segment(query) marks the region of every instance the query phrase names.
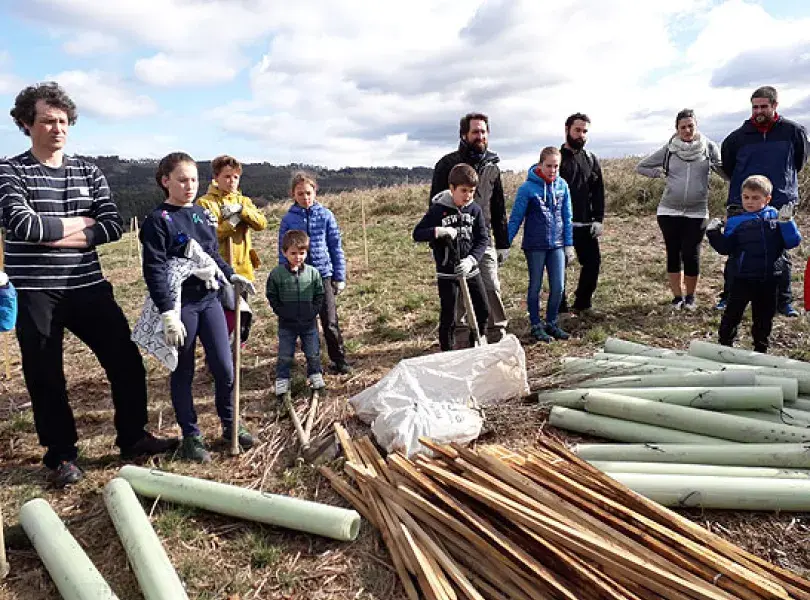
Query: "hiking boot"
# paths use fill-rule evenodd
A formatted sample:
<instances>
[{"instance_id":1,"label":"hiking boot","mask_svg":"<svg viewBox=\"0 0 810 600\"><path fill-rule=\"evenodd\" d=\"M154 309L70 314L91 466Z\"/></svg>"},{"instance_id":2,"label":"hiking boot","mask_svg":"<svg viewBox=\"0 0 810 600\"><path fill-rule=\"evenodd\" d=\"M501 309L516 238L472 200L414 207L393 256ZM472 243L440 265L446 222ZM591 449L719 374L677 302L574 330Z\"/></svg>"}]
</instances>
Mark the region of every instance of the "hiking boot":
<instances>
[{"instance_id":1,"label":"hiking boot","mask_svg":"<svg viewBox=\"0 0 810 600\"><path fill-rule=\"evenodd\" d=\"M684 298L683 304L683 308L689 311L696 311L697 307L696 301L694 295L688 293Z\"/></svg>"},{"instance_id":2,"label":"hiking boot","mask_svg":"<svg viewBox=\"0 0 810 600\"><path fill-rule=\"evenodd\" d=\"M546 326L546 331L549 335L555 339L560 340L568 340L570 337L570 335L559 327L556 323L548 323Z\"/></svg>"},{"instance_id":3,"label":"hiking boot","mask_svg":"<svg viewBox=\"0 0 810 600\"><path fill-rule=\"evenodd\" d=\"M245 450L252 448L254 444L254 439L251 433L247 428L240 424L238 431L238 442L240 447ZM230 444L232 437L232 428L223 428L222 439Z\"/></svg>"},{"instance_id":4,"label":"hiking boot","mask_svg":"<svg viewBox=\"0 0 810 600\"><path fill-rule=\"evenodd\" d=\"M283 397L286 393L290 391L290 379L276 379L275 384L275 394L280 397Z\"/></svg>"},{"instance_id":5,"label":"hiking boot","mask_svg":"<svg viewBox=\"0 0 810 600\"><path fill-rule=\"evenodd\" d=\"M322 373L313 373L309 378L310 385L313 390L323 390L326 386Z\"/></svg>"},{"instance_id":6,"label":"hiking boot","mask_svg":"<svg viewBox=\"0 0 810 600\"><path fill-rule=\"evenodd\" d=\"M51 473L49 477L50 481L58 488L63 488L69 485L72 485L80 481L84 476L83 472L74 461L62 461Z\"/></svg>"},{"instance_id":7,"label":"hiking boot","mask_svg":"<svg viewBox=\"0 0 810 600\"><path fill-rule=\"evenodd\" d=\"M682 296L675 296L671 301L670 306L672 310L676 311L682 309L684 306L684 300Z\"/></svg>"},{"instance_id":8,"label":"hiking boot","mask_svg":"<svg viewBox=\"0 0 810 600\"><path fill-rule=\"evenodd\" d=\"M211 463L211 456L205 446L202 436L198 435L193 435L184 437L181 444L178 452L178 456L183 459L201 463Z\"/></svg>"},{"instance_id":9,"label":"hiking boot","mask_svg":"<svg viewBox=\"0 0 810 600\"><path fill-rule=\"evenodd\" d=\"M726 299L720 299L714 307L714 309L719 311L723 311L726 309L727 303Z\"/></svg>"},{"instance_id":10,"label":"hiking boot","mask_svg":"<svg viewBox=\"0 0 810 600\"><path fill-rule=\"evenodd\" d=\"M121 448L120 455L123 460L131 460L140 457L167 453L175 450L178 446L178 442L177 438L159 438L148 432L144 432L143 437L129 447Z\"/></svg>"},{"instance_id":11,"label":"hiking boot","mask_svg":"<svg viewBox=\"0 0 810 600\"><path fill-rule=\"evenodd\" d=\"M539 324L531 327L531 334L536 341L544 342L548 343L552 341L551 336L547 333L544 324Z\"/></svg>"},{"instance_id":12,"label":"hiking boot","mask_svg":"<svg viewBox=\"0 0 810 600\"><path fill-rule=\"evenodd\" d=\"M331 365L330 369L332 373L337 374L348 374L352 372L352 367L345 360L341 360L336 362Z\"/></svg>"},{"instance_id":13,"label":"hiking boot","mask_svg":"<svg viewBox=\"0 0 810 600\"><path fill-rule=\"evenodd\" d=\"M574 305L571 312L579 317L586 318L598 319L604 317L604 313L595 309L591 307L583 308L578 308Z\"/></svg>"},{"instance_id":14,"label":"hiking boot","mask_svg":"<svg viewBox=\"0 0 810 600\"><path fill-rule=\"evenodd\" d=\"M791 318L795 318L800 316L798 311L792 306L793 305L789 303L779 307L778 312L783 316Z\"/></svg>"}]
</instances>

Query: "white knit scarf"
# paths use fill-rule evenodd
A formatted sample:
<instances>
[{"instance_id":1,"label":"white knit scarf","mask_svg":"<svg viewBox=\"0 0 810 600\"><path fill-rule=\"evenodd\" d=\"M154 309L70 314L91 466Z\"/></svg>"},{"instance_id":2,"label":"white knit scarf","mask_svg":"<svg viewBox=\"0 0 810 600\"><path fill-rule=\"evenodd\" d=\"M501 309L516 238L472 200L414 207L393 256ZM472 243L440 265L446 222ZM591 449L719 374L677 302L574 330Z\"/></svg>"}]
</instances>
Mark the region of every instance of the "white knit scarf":
<instances>
[{"instance_id":1,"label":"white knit scarf","mask_svg":"<svg viewBox=\"0 0 810 600\"><path fill-rule=\"evenodd\" d=\"M680 139L677 134L672 137L669 142L669 151L677 155L682 161L689 162L698 160L707 155L707 144L706 140L700 133L696 132L693 141L687 142Z\"/></svg>"}]
</instances>

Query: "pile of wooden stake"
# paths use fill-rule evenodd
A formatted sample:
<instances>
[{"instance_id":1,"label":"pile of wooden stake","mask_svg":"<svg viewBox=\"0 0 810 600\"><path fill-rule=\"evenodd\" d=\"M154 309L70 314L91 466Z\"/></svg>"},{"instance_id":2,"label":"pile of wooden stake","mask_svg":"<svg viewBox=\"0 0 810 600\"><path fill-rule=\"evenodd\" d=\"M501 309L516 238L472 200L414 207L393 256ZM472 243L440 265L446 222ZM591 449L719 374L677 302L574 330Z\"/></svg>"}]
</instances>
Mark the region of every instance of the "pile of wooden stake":
<instances>
[{"instance_id":1,"label":"pile of wooden stake","mask_svg":"<svg viewBox=\"0 0 810 600\"><path fill-rule=\"evenodd\" d=\"M420 455L411 460L397 453L383 459L367 436L353 441L339 425L335 427L346 456L345 471L351 484L325 466L320 470L336 490L380 531L408 599L603 599L750 599L791 598L810 600L810 582L749 553L696 524L622 486L551 439L542 439L535 450L515 452L496 446L471 450L459 445L443 446L420 440L435 453L435 459Z\"/></svg>"}]
</instances>

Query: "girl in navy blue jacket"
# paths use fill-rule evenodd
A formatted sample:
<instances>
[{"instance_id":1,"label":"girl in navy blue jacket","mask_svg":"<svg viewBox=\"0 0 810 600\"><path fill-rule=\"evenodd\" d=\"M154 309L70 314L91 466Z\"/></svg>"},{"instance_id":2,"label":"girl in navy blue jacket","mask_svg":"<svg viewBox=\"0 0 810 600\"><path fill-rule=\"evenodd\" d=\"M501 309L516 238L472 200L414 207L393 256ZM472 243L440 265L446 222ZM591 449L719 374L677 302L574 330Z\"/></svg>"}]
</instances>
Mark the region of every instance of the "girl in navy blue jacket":
<instances>
[{"instance_id":1,"label":"girl in navy blue jacket","mask_svg":"<svg viewBox=\"0 0 810 600\"><path fill-rule=\"evenodd\" d=\"M204 347L207 361L215 382L215 406L222 425L224 440L230 441L233 422L232 396L234 383L234 373L225 315L219 299L217 273L200 269L183 283L181 293L181 310L177 312L171 297L167 263L170 258L188 258L200 248L214 260L221 271L231 283L238 283L250 293L256 293L251 282L235 272L219 255L216 231L217 219L205 209L194 204L198 186L197 165L189 155L179 152L167 155L159 162L156 179L167 199L148 215L141 230L143 249L143 272L149 294L161 314L164 338L167 344L178 347L178 364L170 378L171 397L177 420L183 435L180 457L200 462L210 462L210 457L199 431L192 395L196 340L198 336ZM253 439L248 431L240 426L239 443L246 448L253 445ZM199 246L190 244L188 240L195 240Z\"/></svg>"},{"instance_id":2,"label":"girl in navy blue jacket","mask_svg":"<svg viewBox=\"0 0 810 600\"><path fill-rule=\"evenodd\" d=\"M518 190L508 223L508 238L510 246L525 220L522 248L526 256L529 272L529 283L527 300L532 336L539 341L550 342L552 338L565 340L570 336L559 327L557 322L564 284L564 268L574 257L573 242L572 209L569 188L565 180L558 176L561 157L560 151L555 147L547 147L542 150L538 163L530 168L527 179ZM545 323L539 313L539 302L544 270L548 271L549 291Z\"/></svg>"}]
</instances>

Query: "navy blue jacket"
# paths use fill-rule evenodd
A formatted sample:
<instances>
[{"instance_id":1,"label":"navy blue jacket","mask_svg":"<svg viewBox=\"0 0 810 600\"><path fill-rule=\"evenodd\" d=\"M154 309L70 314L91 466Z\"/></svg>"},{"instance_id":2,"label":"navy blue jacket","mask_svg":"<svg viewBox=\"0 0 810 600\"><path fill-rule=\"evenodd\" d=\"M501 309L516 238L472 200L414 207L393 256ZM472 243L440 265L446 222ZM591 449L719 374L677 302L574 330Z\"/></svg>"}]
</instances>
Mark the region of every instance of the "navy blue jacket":
<instances>
[{"instance_id":1,"label":"navy blue jacket","mask_svg":"<svg viewBox=\"0 0 810 600\"><path fill-rule=\"evenodd\" d=\"M481 259L490 243L489 234L481 207L473 201L459 208L455 206L450 192L445 190L433 198L431 206L413 230L413 239L417 242L430 242L439 278L456 278L454 270L459 261L468 256L473 257L477 264ZM445 237L436 239L435 227L450 227L459 230L455 241ZM477 265L467 277L470 278L480 273Z\"/></svg>"},{"instance_id":2,"label":"navy blue jacket","mask_svg":"<svg viewBox=\"0 0 810 600\"><path fill-rule=\"evenodd\" d=\"M573 245L572 208L569 187L564 179L557 177L552 183L548 183L536 173L537 165L533 165L529 170L526 182L521 185L517 192L508 223L508 238L510 246L525 219L525 226L522 244L522 249L526 251L549 250Z\"/></svg>"},{"instance_id":3,"label":"navy blue jacket","mask_svg":"<svg viewBox=\"0 0 810 600\"><path fill-rule=\"evenodd\" d=\"M729 192L727 204L741 205L741 187L744 180L750 175L763 175L769 178L773 186L771 205L777 209L788 203L795 203L799 201L798 173L806 162L808 157L808 146L807 133L804 127L780 116L767 133L760 133L750 120L745 121L742 126L727 136L721 147L722 168L730 179Z\"/></svg>"},{"instance_id":4,"label":"navy blue jacket","mask_svg":"<svg viewBox=\"0 0 810 600\"><path fill-rule=\"evenodd\" d=\"M730 256L730 260L734 260L736 268L732 270L734 276L743 279L765 280L779 276L786 266L783 256L784 250L798 246L802 238L794 221L781 222L777 221L778 211L769 205L756 212L746 212L729 218L723 231L713 230L707 232L707 236L712 247L721 254Z\"/></svg>"},{"instance_id":5,"label":"navy blue jacket","mask_svg":"<svg viewBox=\"0 0 810 600\"><path fill-rule=\"evenodd\" d=\"M310 238L310 244L306 262L318 270L322 278L330 277L336 282L346 281L346 265L338 223L333 213L320 203L315 202L311 208L306 209L294 202L281 221L278 238L279 264L289 264L281 251L282 246L281 242L284 235L288 230L297 230L304 231Z\"/></svg>"},{"instance_id":6,"label":"navy blue jacket","mask_svg":"<svg viewBox=\"0 0 810 600\"><path fill-rule=\"evenodd\" d=\"M216 229L219 221L209 211L195 204L191 204L181 207L163 202L146 217L140 232L140 237L143 247L143 274L150 295L158 310L162 313L173 309L167 271L167 260L172 257L183 257L188 239L195 239L200 245L215 261L229 280L235 271L219 255ZM199 300L209 295L217 295L217 291L207 289L204 281L192 276L183 283L181 295L181 304Z\"/></svg>"}]
</instances>

